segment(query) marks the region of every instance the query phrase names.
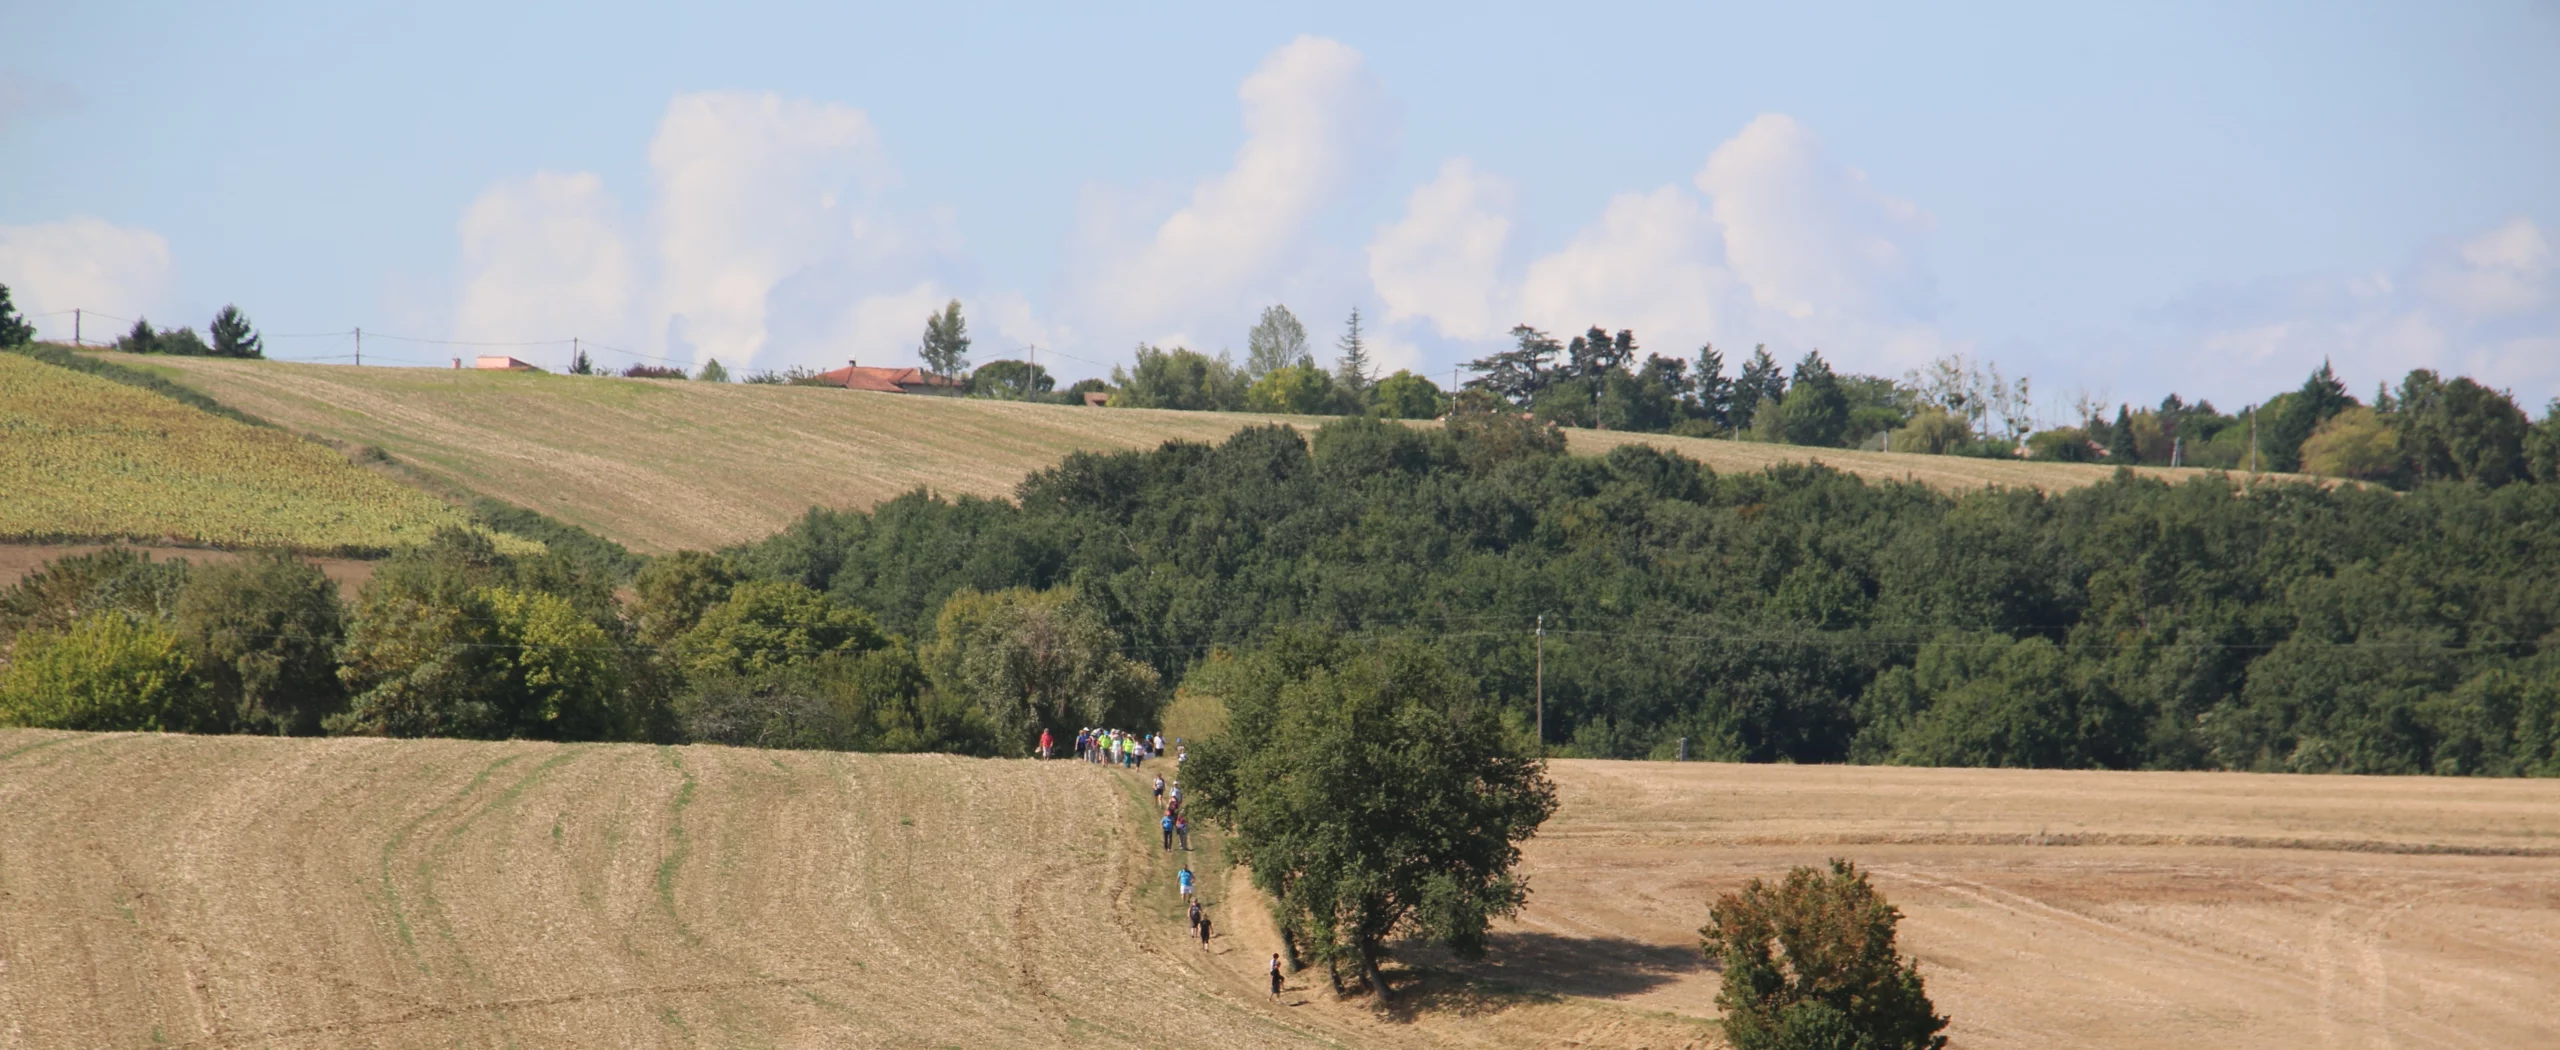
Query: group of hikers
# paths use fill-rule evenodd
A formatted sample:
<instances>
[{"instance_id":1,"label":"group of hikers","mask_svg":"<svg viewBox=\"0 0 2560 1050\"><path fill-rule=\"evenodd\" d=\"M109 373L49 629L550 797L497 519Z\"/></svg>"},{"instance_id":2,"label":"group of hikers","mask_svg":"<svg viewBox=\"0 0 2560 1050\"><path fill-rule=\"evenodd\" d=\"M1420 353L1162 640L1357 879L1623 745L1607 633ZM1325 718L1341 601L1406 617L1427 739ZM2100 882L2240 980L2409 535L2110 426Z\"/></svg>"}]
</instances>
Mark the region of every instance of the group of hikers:
<instances>
[{"instance_id":1,"label":"group of hikers","mask_svg":"<svg viewBox=\"0 0 2560 1050\"><path fill-rule=\"evenodd\" d=\"M1166 751L1166 742L1161 734L1143 734L1103 728L1081 728L1074 739L1075 756L1089 762L1137 769L1147 757L1161 757ZM1181 785L1158 774L1153 778L1152 793L1156 805L1163 850L1191 852L1189 819L1184 810ZM1177 872L1177 883L1192 931L1205 952L1212 936L1212 923L1197 892L1197 880L1186 859ZM1268 972L1271 997L1276 999L1283 987L1282 957L1273 954ZM1044 727L1038 741L1038 755L1044 759L1053 758L1054 736ZM1174 745L1176 776L1187 753L1178 739Z\"/></svg>"},{"instance_id":2,"label":"group of hikers","mask_svg":"<svg viewBox=\"0 0 2560 1050\"><path fill-rule=\"evenodd\" d=\"M1161 734L1144 734L1104 728L1079 729L1074 742L1075 757L1089 762L1116 765L1125 768L1138 768L1146 758L1163 756L1167 745ZM1042 728L1036 752L1041 759L1054 757L1055 739L1050 730Z\"/></svg>"}]
</instances>

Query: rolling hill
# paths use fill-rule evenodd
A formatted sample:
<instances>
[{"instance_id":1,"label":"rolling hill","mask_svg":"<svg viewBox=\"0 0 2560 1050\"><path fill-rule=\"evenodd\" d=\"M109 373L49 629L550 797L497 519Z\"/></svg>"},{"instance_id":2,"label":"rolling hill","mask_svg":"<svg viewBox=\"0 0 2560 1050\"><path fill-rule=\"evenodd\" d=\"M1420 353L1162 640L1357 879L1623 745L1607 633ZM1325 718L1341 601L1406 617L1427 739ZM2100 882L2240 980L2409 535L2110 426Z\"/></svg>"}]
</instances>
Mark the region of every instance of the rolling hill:
<instances>
[{"instance_id":1,"label":"rolling hill","mask_svg":"<svg viewBox=\"0 0 2560 1050\"><path fill-rule=\"evenodd\" d=\"M1321 424L1314 418L1087 408L863 393L821 388L731 385L441 369L381 368L188 358L136 358L109 354L123 364L156 370L235 408L352 446L376 446L447 483L545 513L648 552L742 542L767 536L811 506L868 506L924 485L944 494L1007 495L1023 476L1075 451L1147 448L1172 439L1212 441L1256 423ZM1572 449L1591 454L1634 440L1681 452L1727 472L1813 459L1869 478L1914 480L1951 490L1993 485L2069 488L2108 478L2111 468L1804 448L1609 432L1573 431ZM2203 471L2141 468L2143 473L2176 478Z\"/></svg>"},{"instance_id":2,"label":"rolling hill","mask_svg":"<svg viewBox=\"0 0 2560 1050\"><path fill-rule=\"evenodd\" d=\"M415 488L357 467L333 450L282 431L225 418L165 396L15 354L0 354L0 514L0 540L120 539L200 545L278 547L314 552L382 550L422 540L442 525L467 526L466 515Z\"/></svg>"},{"instance_id":3,"label":"rolling hill","mask_svg":"<svg viewBox=\"0 0 2560 1050\"><path fill-rule=\"evenodd\" d=\"M1861 861L1908 916L1903 932L1960 1047L2547 1046L2560 1031L2546 1004L2560 972L2560 781L1556 762L1562 807L1523 859L1533 897L1480 964L1420 958L1397 1014L1334 999L1306 972L1275 1001L1258 984L1275 940L1265 908L1208 852L1193 854L1219 934L1206 949L1184 935L1168 855L1153 842L1142 775L1077 763L614 745L0 732L0 1047L961 1046L1341 1047L1711 1046L1717 976L1694 951L1707 901L1749 878L1840 855Z\"/></svg>"}]
</instances>

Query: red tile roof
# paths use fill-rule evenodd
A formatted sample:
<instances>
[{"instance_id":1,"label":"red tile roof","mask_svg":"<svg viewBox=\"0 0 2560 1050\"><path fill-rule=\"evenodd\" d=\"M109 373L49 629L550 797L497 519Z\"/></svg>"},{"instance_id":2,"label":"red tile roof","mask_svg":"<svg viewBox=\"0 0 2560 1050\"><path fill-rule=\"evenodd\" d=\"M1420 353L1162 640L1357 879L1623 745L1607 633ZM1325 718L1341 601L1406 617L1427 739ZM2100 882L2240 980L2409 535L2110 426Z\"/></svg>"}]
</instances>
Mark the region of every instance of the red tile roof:
<instances>
[{"instance_id":1,"label":"red tile roof","mask_svg":"<svg viewBox=\"0 0 2560 1050\"><path fill-rule=\"evenodd\" d=\"M918 388L955 387L959 385L956 380L928 373L919 368L884 368L849 365L845 367L821 373L818 378L830 385L842 386L848 389L900 393L913 392Z\"/></svg>"}]
</instances>

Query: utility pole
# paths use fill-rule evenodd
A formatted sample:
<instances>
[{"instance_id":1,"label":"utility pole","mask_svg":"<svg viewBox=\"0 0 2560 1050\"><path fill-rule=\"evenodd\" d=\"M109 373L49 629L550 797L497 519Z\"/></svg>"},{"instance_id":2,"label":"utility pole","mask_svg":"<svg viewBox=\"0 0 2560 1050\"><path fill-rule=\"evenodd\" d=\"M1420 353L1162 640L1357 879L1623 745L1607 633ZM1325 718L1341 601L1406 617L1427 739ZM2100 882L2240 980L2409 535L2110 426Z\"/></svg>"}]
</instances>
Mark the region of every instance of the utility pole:
<instances>
[{"instance_id":1,"label":"utility pole","mask_svg":"<svg viewBox=\"0 0 2560 1050\"><path fill-rule=\"evenodd\" d=\"M2257 406L2252 405L2249 410L2250 422L2251 455L2250 462L2250 473L2254 475L2258 472L2259 462L2259 446L2257 430Z\"/></svg>"},{"instance_id":2,"label":"utility pole","mask_svg":"<svg viewBox=\"0 0 2560 1050\"><path fill-rule=\"evenodd\" d=\"M573 336L573 353L570 365L570 371L575 372L577 368L581 353L579 337Z\"/></svg>"},{"instance_id":3,"label":"utility pole","mask_svg":"<svg viewBox=\"0 0 2560 1050\"><path fill-rule=\"evenodd\" d=\"M1536 736L1539 751L1543 755L1543 656L1544 618L1542 613L1538 618L1536 633L1537 658L1535 683L1536 709Z\"/></svg>"},{"instance_id":4,"label":"utility pole","mask_svg":"<svg viewBox=\"0 0 2560 1050\"><path fill-rule=\"evenodd\" d=\"M356 326L353 331L354 339L354 362L356 366L361 367L361 326Z\"/></svg>"},{"instance_id":5,"label":"utility pole","mask_svg":"<svg viewBox=\"0 0 2560 1050\"><path fill-rule=\"evenodd\" d=\"M82 345L81 332L82 310L75 307L75 346Z\"/></svg>"}]
</instances>

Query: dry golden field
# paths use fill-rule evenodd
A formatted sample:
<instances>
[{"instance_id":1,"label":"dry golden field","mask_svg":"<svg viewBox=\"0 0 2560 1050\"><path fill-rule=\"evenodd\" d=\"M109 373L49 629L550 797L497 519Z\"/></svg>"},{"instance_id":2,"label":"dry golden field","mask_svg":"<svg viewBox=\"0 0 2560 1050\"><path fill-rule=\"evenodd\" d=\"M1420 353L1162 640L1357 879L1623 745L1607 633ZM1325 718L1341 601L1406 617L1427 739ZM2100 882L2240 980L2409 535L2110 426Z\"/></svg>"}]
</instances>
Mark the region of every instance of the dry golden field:
<instances>
[{"instance_id":1,"label":"dry golden field","mask_svg":"<svg viewBox=\"0 0 2560 1050\"><path fill-rule=\"evenodd\" d=\"M447 369L375 368L199 358L137 358L108 354L121 364L158 370L227 404L291 428L355 445L374 445L458 487L542 511L647 552L718 546L767 536L812 506L865 507L923 486L948 495L1008 496L1023 477L1076 451L1149 448L1168 440L1216 441L1249 424L1276 422L1315 426L1320 418L1119 410L861 393L822 388L731 385ZM1653 435L1573 431L1574 451L1593 454L1632 440L1674 450L1726 471L1758 470L1777 463L1816 460L1869 478L1917 481L1951 489L1998 485L2068 488L2106 478L2110 468L1787 447ZM2203 471L2141 468L2143 473L2178 478Z\"/></svg>"},{"instance_id":2,"label":"dry golden field","mask_svg":"<svg viewBox=\"0 0 2560 1050\"><path fill-rule=\"evenodd\" d=\"M124 538L181 543L281 547L318 551L394 547L422 540L439 526L467 524L464 514L409 486L358 468L330 449L280 431L239 423L146 391L10 354L0 356L0 508L0 538Z\"/></svg>"},{"instance_id":3,"label":"dry golden field","mask_svg":"<svg viewBox=\"0 0 2560 1050\"><path fill-rule=\"evenodd\" d=\"M1868 864L1909 916L1903 929L1960 1046L2548 1046L2560 1041L2550 997L2560 972L2560 782L1558 762L1563 809L1528 852L1533 901L1468 982L1437 968L1406 973L1409 1007L1382 1017L1300 975L1275 1002L1258 985L1273 940L1267 917L1210 850L1195 855L1219 929L1207 949L1187 939L1137 776L1074 763L602 745L0 732L0 1047L1362 1046L1712 1046L1714 976L1692 952L1707 900L1749 876L1841 854Z\"/></svg>"}]
</instances>

